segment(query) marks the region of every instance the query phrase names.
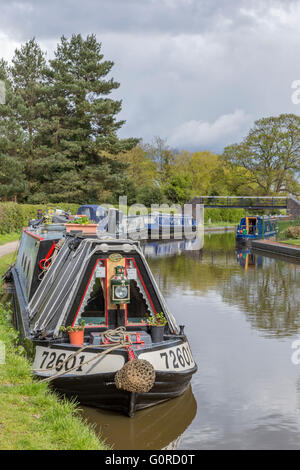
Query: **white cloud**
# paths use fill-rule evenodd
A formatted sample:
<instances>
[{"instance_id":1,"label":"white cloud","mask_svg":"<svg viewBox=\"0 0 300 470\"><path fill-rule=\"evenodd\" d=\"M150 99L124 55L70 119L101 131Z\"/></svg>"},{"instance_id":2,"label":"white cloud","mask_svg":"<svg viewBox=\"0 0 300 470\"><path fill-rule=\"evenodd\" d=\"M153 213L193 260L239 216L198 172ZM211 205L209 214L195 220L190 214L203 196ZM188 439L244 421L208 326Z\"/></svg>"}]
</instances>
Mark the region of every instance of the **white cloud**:
<instances>
[{"instance_id":1,"label":"white cloud","mask_svg":"<svg viewBox=\"0 0 300 470\"><path fill-rule=\"evenodd\" d=\"M6 34L0 32L0 59L2 58L7 61L11 60L12 57L16 48L20 46L20 43L14 40Z\"/></svg>"},{"instance_id":2,"label":"white cloud","mask_svg":"<svg viewBox=\"0 0 300 470\"><path fill-rule=\"evenodd\" d=\"M219 116L214 122L210 122L191 120L183 123L174 130L168 141L170 145L181 148L187 145L190 148L200 148L198 149L211 148L218 149L223 146L234 142L237 137L241 138L244 132L248 129L251 122L251 116L246 113L242 110L238 109L232 113Z\"/></svg>"}]
</instances>

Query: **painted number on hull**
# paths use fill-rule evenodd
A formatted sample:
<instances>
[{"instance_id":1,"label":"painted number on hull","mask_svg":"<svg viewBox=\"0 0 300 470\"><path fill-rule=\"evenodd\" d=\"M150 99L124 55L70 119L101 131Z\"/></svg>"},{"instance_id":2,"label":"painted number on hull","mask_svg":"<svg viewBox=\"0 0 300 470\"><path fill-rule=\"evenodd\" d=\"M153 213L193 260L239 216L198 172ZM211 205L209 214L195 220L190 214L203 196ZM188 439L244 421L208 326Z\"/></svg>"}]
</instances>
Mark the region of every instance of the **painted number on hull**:
<instances>
[{"instance_id":1,"label":"painted number on hull","mask_svg":"<svg viewBox=\"0 0 300 470\"><path fill-rule=\"evenodd\" d=\"M54 369L59 372L64 368L65 371L72 369L78 365L76 369L77 372L82 372L82 368L81 366L84 361L85 357L84 355L74 357L70 357L70 359L65 362L66 358L66 353L59 353L47 351L42 352L42 360L40 365L40 369Z\"/></svg>"},{"instance_id":2,"label":"painted number on hull","mask_svg":"<svg viewBox=\"0 0 300 470\"><path fill-rule=\"evenodd\" d=\"M186 367L194 364L194 360L187 344L186 345L180 346L175 349L171 349L166 352L160 353L160 357L165 361L165 365L166 369L171 369L169 368L175 369L186 368Z\"/></svg>"}]
</instances>

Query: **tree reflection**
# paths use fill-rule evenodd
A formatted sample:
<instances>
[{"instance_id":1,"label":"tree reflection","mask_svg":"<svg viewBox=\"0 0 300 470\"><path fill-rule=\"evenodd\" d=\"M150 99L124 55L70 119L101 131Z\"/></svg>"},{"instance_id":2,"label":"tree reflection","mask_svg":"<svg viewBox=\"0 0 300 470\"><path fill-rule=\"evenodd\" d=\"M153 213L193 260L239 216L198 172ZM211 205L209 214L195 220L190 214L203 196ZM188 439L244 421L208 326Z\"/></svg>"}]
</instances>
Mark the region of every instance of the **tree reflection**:
<instances>
[{"instance_id":1,"label":"tree reflection","mask_svg":"<svg viewBox=\"0 0 300 470\"><path fill-rule=\"evenodd\" d=\"M224 302L241 310L254 329L264 332L264 335L270 337L274 336L283 337L294 335L299 331L300 325L299 315L300 309L300 266L292 263L259 255L260 259L256 258L250 269L246 269L240 264L235 249L234 234L224 234L205 237L204 250L186 252L166 258L149 260L153 272L166 296L171 295L174 290L179 289L183 295L204 295L209 292L214 292L222 297Z\"/></svg>"}]
</instances>

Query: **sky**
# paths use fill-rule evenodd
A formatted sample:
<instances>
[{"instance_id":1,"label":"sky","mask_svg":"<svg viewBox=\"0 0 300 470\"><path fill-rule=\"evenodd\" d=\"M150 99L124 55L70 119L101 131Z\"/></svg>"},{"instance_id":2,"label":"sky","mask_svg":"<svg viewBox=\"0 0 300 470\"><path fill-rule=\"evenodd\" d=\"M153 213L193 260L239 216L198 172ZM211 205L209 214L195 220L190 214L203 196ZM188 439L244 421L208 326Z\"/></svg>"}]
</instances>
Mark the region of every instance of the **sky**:
<instances>
[{"instance_id":1,"label":"sky","mask_svg":"<svg viewBox=\"0 0 300 470\"><path fill-rule=\"evenodd\" d=\"M300 114L300 100L292 98L300 87L300 0L99 0L30 0L16 1L0 0L0 56L10 61L16 48L34 36L51 59L60 37L80 33L85 36L94 33L102 44L102 51L105 59L114 61L112 75L121 86L110 96L123 102L119 119L125 119L126 123L119 133L120 137L138 137L150 143L156 135L167 140L168 146L182 150L209 150L222 153L224 146L242 141L258 118L285 113Z\"/></svg>"}]
</instances>

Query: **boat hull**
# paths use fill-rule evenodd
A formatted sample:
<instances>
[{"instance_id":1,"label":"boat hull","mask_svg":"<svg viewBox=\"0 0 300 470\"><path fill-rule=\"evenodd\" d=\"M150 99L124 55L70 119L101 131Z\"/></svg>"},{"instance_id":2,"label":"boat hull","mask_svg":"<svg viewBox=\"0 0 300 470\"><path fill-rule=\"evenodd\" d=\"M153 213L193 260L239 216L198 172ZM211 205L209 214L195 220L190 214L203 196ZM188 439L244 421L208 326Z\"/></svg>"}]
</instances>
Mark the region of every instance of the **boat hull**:
<instances>
[{"instance_id":1,"label":"boat hull","mask_svg":"<svg viewBox=\"0 0 300 470\"><path fill-rule=\"evenodd\" d=\"M187 341L185 337L180 338L155 344L151 347L133 348L136 358L144 359L151 363L155 370L155 381L151 390L146 393L133 393L117 388L114 380L116 372L121 369L128 360L128 354L125 348L119 348L102 357L96 357L102 351L89 346L83 351L75 347L71 349L69 345L53 345L49 346L37 344L33 371L38 379L50 379L50 385L59 395L76 400L81 404L94 407L119 411L131 416L137 411L149 407L178 396L185 392L190 383L192 375L196 372L197 367L194 361ZM65 374L54 377L63 370Z\"/></svg>"},{"instance_id":2,"label":"boat hull","mask_svg":"<svg viewBox=\"0 0 300 470\"><path fill-rule=\"evenodd\" d=\"M181 395L186 391L190 383L192 375L196 372L196 367L185 372L168 373L166 372L156 372L156 379L153 387L148 393L133 393L118 389L115 385L114 380L114 373L99 374L84 376L62 377L55 379L51 382L51 387L61 396L71 399L76 399L80 404L98 408L121 412L132 417L136 411L144 409Z\"/></svg>"}]
</instances>

